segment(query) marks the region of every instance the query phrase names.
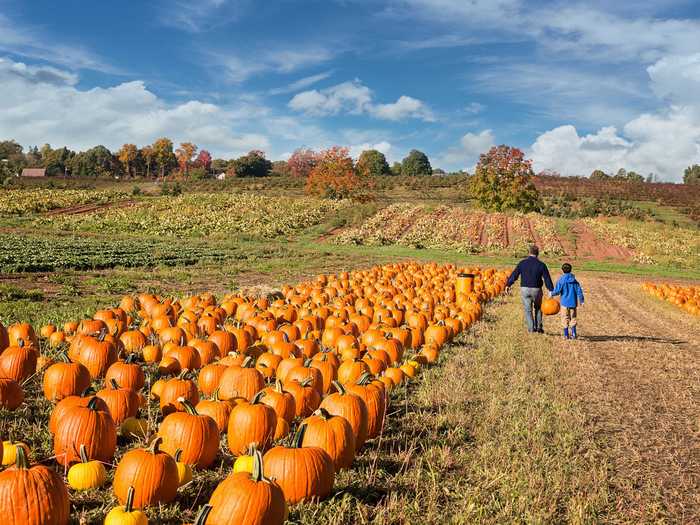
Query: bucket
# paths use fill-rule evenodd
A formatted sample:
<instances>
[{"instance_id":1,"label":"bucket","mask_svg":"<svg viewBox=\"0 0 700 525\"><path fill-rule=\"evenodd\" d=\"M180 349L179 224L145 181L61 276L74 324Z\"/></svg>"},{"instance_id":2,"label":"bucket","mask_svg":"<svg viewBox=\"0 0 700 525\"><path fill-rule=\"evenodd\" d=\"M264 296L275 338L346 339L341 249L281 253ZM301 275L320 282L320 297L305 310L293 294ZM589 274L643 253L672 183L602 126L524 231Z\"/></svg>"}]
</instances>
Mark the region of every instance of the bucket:
<instances>
[{"instance_id":1,"label":"bucket","mask_svg":"<svg viewBox=\"0 0 700 525\"><path fill-rule=\"evenodd\" d=\"M474 275L466 273L459 273L456 280L455 287L455 291L457 295L462 294L469 294L473 292L474 286Z\"/></svg>"}]
</instances>

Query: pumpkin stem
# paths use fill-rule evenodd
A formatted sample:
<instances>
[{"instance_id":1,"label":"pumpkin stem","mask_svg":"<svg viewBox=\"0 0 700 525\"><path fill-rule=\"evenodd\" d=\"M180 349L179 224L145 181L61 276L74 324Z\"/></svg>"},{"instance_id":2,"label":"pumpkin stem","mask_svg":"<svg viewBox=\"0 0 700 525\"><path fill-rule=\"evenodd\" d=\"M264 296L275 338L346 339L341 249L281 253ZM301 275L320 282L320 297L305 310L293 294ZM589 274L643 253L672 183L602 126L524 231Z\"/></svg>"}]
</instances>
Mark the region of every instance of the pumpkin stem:
<instances>
[{"instance_id":1,"label":"pumpkin stem","mask_svg":"<svg viewBox=\"0 0 700 525\"><path fill-rule=\"evenodd\" d=\"M159 447L163 440L161 436L157 436L153 441L148 449L151 453L155 455L159 452Z\"/></svg>"},{"instance_id":2,"label":"pumpkin stem","mask_svg":"<svg viewBox=\"0 0 700 525\"><path fill-rule=\"evenodd\" d=\"M181 450L183 449L178 448L175 453L174 458L176 462L180 462L180 459L183 451Z\"/></svg>"},{"instance_id":3,"label":"pumpkin stem","mask_svg":"<svg viewBox=\"0 0 700 525\"><path fill-rule=\"evenodd\" d=\"M84 444L81 444L79 448L79 453L81 460L82 463L87 463L90 461L87 452L86 448Z\"/></svg>"},{"instance_id":4,"label":"pumpkin stem","mask_svg":"<svg viewBox=\"0 0 700 525\"><path fill-rule=\"evenodd\" d=\"M313 380L313 378L311 377L307 377L300 381L300 383L302 387L306 387L312 384Z\"/></svg>"},{"instance_id":5,"label":"pumpkin stem","mask_svg":"<svg viewBox=\"0 0 700 525\"><path fill-rule=\"evenodd\" d=\"M302 423L293 438L291 448L301 448L305 432L307 428L307 423Z\"/></svg>"},{"instance_id":6,"label":"pumpkin stem","mask_svg":"<svg viewBox=\"0 0 700 525\"><path fill-rule=\"evenodd\" d=\"M91 394L94 393L94 390L91 385L84 390L81 392L80 397L86 397Z\"/></svg>"},{"instance_id":7,"label":"pumpkin stem","mask_svg":"<svg viewBox=\"0 0 700 525\"><path fill-rule=\"evenodd\" d=\"M263 481L264 477L263 461L263 457L261 451L255 450L253 457L253 468L252 477L253 481L258 482Z\"/></svg>"},{"instance_id":8,"label":"pumpkin stem","mask_svg":"<svg viewBox=\"0 0 700 525\"><path fill-rule=\"evenodd\" d=\"M131 364L135 361L136 357L136 355L135 353L131 353L127 355L124 362L127 364Z\"/></svg>"},{"instance_id":9,"label":"pumpkin stem","mask_svg":"<svg viewBox=\"0 0 700 525\"><path fill-rule=\"evenodd\" d=\"M177 378L181 380L182 380L186 379L186 375L189 373L189 369L185 368L178 374Z\"/></svg>"},{"instance_id":10,"label":"pumpkin stem","mask_svg":"<svg viewBox=\"0 0 700 525\"><path fill-rule=\"evenodd\" d=\"M17 346L21 348L24 348L25 344L25 342L23 338L20 338L17 342Z\"/></svg>"},{"instance_id":11,"label":"pumpkin stem","mask_svg":"<svg viewBox=\"0 0 700 525\"><path fill-rule=\"evenodd\" d=\"M186 399L183 397L179 397L178 396L177 401L185 407L185 411L190 414L193 415L199 415L195 408L191 403L191 402Z\"/></svg>"},{"instance_id":12,"label":"pumpkin stem","mask_svg":"<svg viewBox=\"0 0 700 525\"><path fill-rule=\"evenodd\" d=\"M70 363L70 361L68 357L66 352L62 351L64 352L60 352L57 356L57 360L58 360L65 363Z\"/></svg>"},{"instance_id":13,"label":"pumpkin stem","mask_svg":"<svg viewBox=\"0 0 700 525\"><path fill-rule=\"evenodd\" d=\"M116 390L120 388L115 378L111 378L110 380L110 384L112 388L112 389Z\"/></svg>"},{"instance_id":14,"label":"pumpkin stem","mask_svg":"<svg viewBox=\"0 0 700 525\"><path fill-rule=\"evenodd\" d=\"M370 373L366 372L361 375L356 384L361 385L363 386L368 384L371 380L372 376Z\"/></svg>"},{"instance_id":15,"label":"pumpkin stem","mask_svg":"<svg viewBox=\"0 0 700 525\"><path fill-rule=\"evenodd\" d=\"M20 445L15 445L16 449L16 459L15 464L17 469L23 469L25 470L29 468L29 464L24 447Z\"/></svg>"},{"instance_id":16,"label":"pumpkin stem","mask_svg":"<svg viewBox=\"0 0 700 525\"><path fill-rule=\"evenodd\" d=\"M97 410L97 403L99 402L100 398L96 396L93 396L88 403L87 406L88 409L95 411Z\"/></svg>"},{"instance_id":17,"label":"pumpkin stem","mask_svg":"<svg viewBox=\"0 0 700 525\"><path fill-rule=\"evenodd\" d=\"M209 504L205 504L198 513L196 517L193 525L205 525L209 514L213 507Z\"/></svg>"},{"instance_id":18,"label":"pumpkin stem","mask_svg":"<svg viewBox=\"0 0 700 525\"><path fill-rule=\"evenodd\" d=\"M275 384L275 388L276 392L280 393L284 393L282 381L280 379L276 379Z\"/></svg>"},{"instance_id":19,"label":"pumpkin stem","mask_svg":"<svg viewBox=\"0 0 700 525\"><path fill-rule=\"evenodd\" d=\"M241 365L242 368L252 368L254 365L254 358L251 356L246 356L244 360Z\"/></svg>"},{"instance_id":20,"label":"pumpkin stem","mask_svg":"<svg viewBox=\"0 0 700 525\"><path fill-rule=\"evenodd\" d=\"M304 367L309 368L312 362L313 361L309 358L306 358L303 364Z\"/></svg>"},{"instance_id":21,"label":"pumpkin stem","mask_svg":"<svg viewBox=\"0 0 700 525\"><path fill-rule=\"evenodd\" d=\"M321 407L319 407L314 413L314 415L316 415L320 417L324 420L326 421L332 417L332 416L325 408Z\"/></svg>"},{"instance_id":22,"label":"pumpkin stem","mask_svg":"<svg viewBox=\"0 0 700 525\"><path fill-rule=\"evenodd\" d=\"M219 394L220 387L217 387L214 391L212 395L212 400L216 402L220 401Z\"/></svg>"},{"instance_id":23,"label":"pumpkin stem","mask_svg":"<svg viewBox=\"0 0 700 525\"><path fill-rule=\"evenodd\" d=\"M267 394L264 390L261 390L255 394L250 403L251 404L255 404L259 403L262 398Z\"/></svg>"},{"instance_id":24,"label":"pumpkin stem","mask_svg":"<svg viewBox=\"0 0 700 525\"><path fill-rule=\"evenodd\" d=\"M251 442L248 447L247 455L250 456L254 456L256 451L257 451L257 443L255 442Z\"/></svg>"},{"instance_id":25,"label":"pumpkin stem","mask_svg":"<svg viewBox=\"0 0 700 525\"><path fill-rule=\"evenodd\" d=\"M135 490L133 486L130 486L128 490L126 503L124 509L127 514L132 512L133 510L133 502L135 494Z\"/></svg>"},{"instance_id":26,"label":"pumpkin stem","mask_svg":"<svg viewBox=\"0 0 700 525\"><path fill-rule=\"evenodd\" d=\"M346 388L338 381L333 379L332 384L340 395L344 395L347 393Z\"/></svg>"}]
</instances>

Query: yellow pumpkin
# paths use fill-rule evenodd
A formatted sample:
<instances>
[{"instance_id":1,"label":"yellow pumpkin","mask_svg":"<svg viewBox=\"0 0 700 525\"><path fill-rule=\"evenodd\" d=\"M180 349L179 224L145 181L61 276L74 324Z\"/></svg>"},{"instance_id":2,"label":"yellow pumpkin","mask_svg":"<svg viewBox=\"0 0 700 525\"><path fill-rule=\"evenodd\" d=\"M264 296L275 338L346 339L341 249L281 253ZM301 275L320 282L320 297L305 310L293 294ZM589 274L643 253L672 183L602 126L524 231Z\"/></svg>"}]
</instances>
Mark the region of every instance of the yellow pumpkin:
<instances>
[{"instance_id":1,"label":"yellow pumpkin","mask_svg":"<svg viewBox=\"0 0 700 525\"><path fill-rule=\"evenodd\" d=\"M104 525L148 525L148 520L145 513L139 510L133 510L134 488L133 486L129 488L126 505L112 508L105 518Z\"/></svg>"},{"instance_id":2,"label":"yellow pumpkin","mask_svg":"<svg viewBox=\"0 0 700 525\"><path fill-rule=\"evenodd\" d=\"M90 461L87 455L85 445L81 444L79 450L81 462L70 467L67 476L68 483L71 488L75 490L88 490L101 487L106 482L106 470L102 463L96 460Z\"/></svg>"}]
</instances>

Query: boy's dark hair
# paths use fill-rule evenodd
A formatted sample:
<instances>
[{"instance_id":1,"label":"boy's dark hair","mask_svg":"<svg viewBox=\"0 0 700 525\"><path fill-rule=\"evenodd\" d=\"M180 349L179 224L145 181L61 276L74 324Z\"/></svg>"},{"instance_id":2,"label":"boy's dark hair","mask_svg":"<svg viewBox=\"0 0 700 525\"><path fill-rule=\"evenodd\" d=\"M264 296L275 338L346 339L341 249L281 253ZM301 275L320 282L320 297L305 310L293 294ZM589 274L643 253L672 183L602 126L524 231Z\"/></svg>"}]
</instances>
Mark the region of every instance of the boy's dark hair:
<instances>
[{"instance_id":1,"label":"boy's dark hair","mask_svg":"<svg viewBox=\"0 0 700 525\"><path fill-rule=\"evenodd\" d=\"M528 251L529 255L538 256L539 254L539 249L537 245L533 244L528 247Z\"/></svg>"},{"instance_id":2,"label":"boy's dark hair","mask_svg":"<svg viewBox=\"0 0 700 525\"><path fill-rule=\"evenodd\" d=\"M572 269L572 265L568 263L564 263L561 268L564 273L571 273Z\"/></svg>"}]
</instances>

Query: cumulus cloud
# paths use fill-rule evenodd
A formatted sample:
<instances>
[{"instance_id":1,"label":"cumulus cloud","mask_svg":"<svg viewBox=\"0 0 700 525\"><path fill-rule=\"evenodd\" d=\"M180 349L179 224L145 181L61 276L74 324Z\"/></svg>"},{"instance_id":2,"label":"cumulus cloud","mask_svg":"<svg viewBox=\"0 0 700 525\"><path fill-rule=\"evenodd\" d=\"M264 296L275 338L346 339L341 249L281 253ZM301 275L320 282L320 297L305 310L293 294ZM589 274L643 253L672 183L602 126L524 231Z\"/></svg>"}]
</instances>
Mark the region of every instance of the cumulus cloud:
<instances>
[{"instance_id":1,"label":"cumulus cloud","mask_svg":"<svg viewBox=\"0 0 700 525\"><path fill-rule=\"evenodd\" d=\"M495 138L492 130L488 129L477 133L467 133L463 135L458 146L449 149L440 157L439 162L448 167L454 167L460 169L466 169L472 172L480 154L484 153L495 145Z\"/></svg>"},{"instance_id":2,"label":"cumulus cloud","mask_svg":"<svg viewBox=\"0 0 700 525\"><path fill-rule=\"evenodd\" d=\"M146 144L161 136L167 136L176 142L187 141L204 144L216 154L230 156L238 155L254 148L269 149L269 138L258 133L233 132L235 110L195 100L173 105L168 104L146 88L142 81L125 82L111 87L82 90L75 87L76 78L69 73L50 68L29 66L6 59L0 59L0 136L14 139L25 145L48 142L54 145L66 145L75 149L86 149L101 143L114 150L126 142Z\"/></svg>"},{"instance_id":3,"label":"cumulus cloud","mask_svg":"<svg viewBox=\"0 0 700 525\"><path fill-rule=\"evenodd\" d=\"M396 121L413 118L431 122L435 120L431 109L424 103L417 99L403 95L393 103L378 104L374 103L373 92L358 80L345 82L322 90L311 90L299 93L292 98L288 105L290 109L314 116L323 116L336 115L342 113L357 114L367 114L379 119Z\"/></svg>"},{"instance_id":4,"label":"cumulus cloud","mask_svg":"<svg viewBox=\"0 0 700 525\"><path fill-rule=\"evenodd\" d=\"M305 77L291 83L283 87L277 88L273 88L267 92L271 95L276 95L292 93L302 90L330 77L334 73L331 71L327 71L318 74Z\"/></svg>"}]
</instances>

